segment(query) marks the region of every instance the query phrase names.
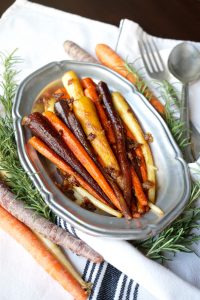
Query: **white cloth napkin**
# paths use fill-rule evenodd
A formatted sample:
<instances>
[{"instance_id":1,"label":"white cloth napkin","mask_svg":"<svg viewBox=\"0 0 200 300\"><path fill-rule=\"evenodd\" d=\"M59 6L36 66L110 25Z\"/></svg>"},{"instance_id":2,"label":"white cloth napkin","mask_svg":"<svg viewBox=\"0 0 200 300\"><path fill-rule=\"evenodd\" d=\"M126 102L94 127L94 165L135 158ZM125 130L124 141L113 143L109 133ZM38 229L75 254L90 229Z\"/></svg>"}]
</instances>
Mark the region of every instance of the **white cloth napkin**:
<instances>
[{"instance_id":1,"label":"white cloth napkin","mask_svg":"<svg viewBox=\"0 0 200 300\"><path fill-rule=\"evenodd\" d=\"M130 56L131 60L138 56L136 41L140 30L138 25L133 22L126 20L121 24L120 32L117 27L48 8L23 0L17 0L5 13L0 20L0 37L1 49L10 52L15 48L19 48L18 54L22 59L20 80L39 67L51 61L60 60L67 58L62 46L64 40L71 39L94 55L94 48L97 43L106 43L115 49L116 45L119 52L123 57ZM112 241L107 239L97 238L78 232L80 237L104 256L107 261L125 274L118 274L118 282L112 299L129 300L128 294L132 298L141 300L162 299L170 300L175 299L200 299L200 279L198 273L200 262L199 258L193 254L179 254L168 266L174 273L154 262L146 258L138 251L125 241ZM4 300L36 300L71 299L71 297L41 269L24 249L14 241L5 233L0 230L0 298ZM106 288L99 293L101 285L105 285L107 276L107 282L112 281L117 271L106 263L99 266L88 265L84 259L69 253L70 258L80 271L85 271L84 277L94 282L95 289L90 299L108 299L103 292ZM175 41L157 39L159 49L165 49L174 46ZM197 127L198 120L194 118L194 122ZM127 275L135 281L127 279ZM174 272L181 277L176 276Z\"/></svg>"}]
</instances>

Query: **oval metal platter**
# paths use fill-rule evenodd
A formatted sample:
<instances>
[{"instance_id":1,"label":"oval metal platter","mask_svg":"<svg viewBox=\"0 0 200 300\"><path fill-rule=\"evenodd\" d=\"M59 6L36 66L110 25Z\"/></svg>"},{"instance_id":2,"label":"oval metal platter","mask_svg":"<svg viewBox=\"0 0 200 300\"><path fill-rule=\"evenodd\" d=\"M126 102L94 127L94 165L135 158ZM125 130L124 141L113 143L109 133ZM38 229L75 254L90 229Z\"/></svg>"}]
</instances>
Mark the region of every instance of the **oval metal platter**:
<instances>
[{"instance_id":1,"label":"oval metal platter","mask_svg":"<svg viewBox=\"0 0 200 300\"><path fill-rule=\"evenodd\" d=\"M17 92L13 108L13 116L15 129L15 133L19 157L22 165L32 180L46 202L55 214L59 216L68 222L76 228L92 235L101 236L112 238L141 240L155 235L168 225L182 212L190 194L190 178L187 165L183 159L181 153L164 121L144 97L134 89L134 87L125 79L105 67L93 64L70 61L52 62L51 63L34 72L23 81L20 85ZM57 187L54 182L52 169L52 165L39 155L27 142L31 135L30 131L22 127L21 122L23 117L31 112L34 101L43 88L51 82L61 78L64 73L69 70L73 70L77 73L79 77L91 77L98 81L102 80L106 82L111 90L116 90L121 92L124 96L140 121L145 132L150 132L153 136L154 141L151 145L155 163L157 167L157 197L156 204L165 212L161 218L150 211L141 218L129 221L123 218L120 219L90 212L80 207L62 193Z\"/></svg>"}]
</instances>

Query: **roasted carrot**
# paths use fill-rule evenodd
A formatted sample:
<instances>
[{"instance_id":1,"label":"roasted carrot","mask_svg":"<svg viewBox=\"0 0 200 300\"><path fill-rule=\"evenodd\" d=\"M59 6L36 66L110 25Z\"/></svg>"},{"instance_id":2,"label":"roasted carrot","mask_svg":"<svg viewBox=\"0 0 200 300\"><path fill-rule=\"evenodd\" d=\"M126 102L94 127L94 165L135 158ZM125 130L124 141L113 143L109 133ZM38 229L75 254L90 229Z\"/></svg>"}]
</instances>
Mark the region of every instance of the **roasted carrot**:
<instances>
[{"instance_id":1,"label":"roasted carrot","mask_svg":"<svg viewBox=\"0 0 200 300\"><path fill-rule=\"evenodd\" d=\"M76 172L65 162L51 149L43 142L38 138L36 137L31 137L33 138L29 139L29 143L41 154L48 159L60 169L69 175L74 177L74 178L77 182L79 184L96 198L106 204L107 204L103 197L102 197L96 192L94 188L89 185L80 175Z\"/></svg>"},{"instance_id":2,"label":"roasted carrot","mask_svg":"<svg viewBox=\"0 0 200 300\"><path fill-rule=\"evenodd\" d=\"M132 182L134 189L135 195L137 199L140 204L146 206L148 204L148 200L143 190L142 185L133 167L131 167L131 172Z\"/></svg>"},{"instance_id":3,"label":"roasted carrot","mask_svg":"<svg viewBox=\"0 0 200 300\"><path fill-rule=\"evenodd\" d=\"M143 182L147 181L148 177L147 176L147 170L145 161L144 156L141 149L141 145L140 145L134 149L135 153L137 156L139 160L139 167L141 174L142 180ZM126 133L127 137L131 139L132 141L137 143L135 136L133 135L125 123L123 123L124 126L126 130Z\"/></svg>"},{"instance_id":4,"label":"roasted carrot","mask_svg":"<svg viewBox=\"0 0 200 300\"><path fill-rule=\"evenodd\" d=\"M94 103L100 120L103 127L105 131L106 136L110 144L112 145L116 144L116 141L113 129L110 121L102 104L101 104L99 96L97 92L96 87L93 83L93 82L90 78L86 78L86 79L83 79L82 81L87 88L84 91L85 96L91 99Z\"/></svg>"},{"instance_id":5,"label":"roasted carrot","mask_svg":"<svg viewBox=\"0 0 200 300\"><path fill-rule=\"evenodd\" d=\"M86 89L91 86L96 87L96 85L92 79L88 77L84 78L81 80L81 83L84 89Z\"/></svg>"},{"instance_id":6,"label":"roasted carrot","mask_svg":"<svg viewBox=\"0 0 200 300\"><path fill-rule=\"evenodd\" d=\"M72 97L74 100L79 99L79 98L84 96L83 88L82 87L80 81L78 77L74 71L69 71L65 73L62 78L62 81L65 88L71 99Z\"/></svg>"},{"instance_id":7,"label":"roasted carrot","mask_svg":"<svg viewBox=\"0 0 200 300\"><path fill-rule=\"evenodd\" d=\"M135 74L134 74L128 70L126 66L126 62L113 50L107 45L103 44L98 44L96 47L96 55L100 62L104 65L110 68L118 73L124 77L132 83L137 87L137 83L142 80L137 76L139 75ZM145 93L146 97L148 94L148 98L150 102L155 108L159 113L163 115L165 113L165 109L164 107L161 103L153 94L148 88L145 89Z\"/></svg>"},{"instance_id":8,"label":"roasted carrot","mask_svg":"<svg viewBox=\"0 0 200 300\"><path fill-rule=\"evenodd\" d=\"M111 201L115 206L118 202L118 201L112 189L94 162L85 150L81 144L70 130L65 125L54 113L50 112L45 112L43 115L45 116L56 130L59 133L61 133L62 137L66 144L72 152L85 168L98 184ZM120 204L116 207L120 208Z\"/></svg>"},{"instance_id":9,"label":"roasted carrot","mask_svg":"<svg viewBox=\"0 0 200 300\"><path fill-rule=\"evenodd\" d=\"M67 102L63 100L61 100L55 104L55 109L56 113L59 117L69 128L71 130L87 152L94 161L97 162L94 152L91 145L84 132L81 126L74 113L70 108Z\"/></svg>"},{"instance_id":10,"label":"roasted carrot","mask_svg":"<svg viewBox=\"0 0 200 300\"><path fill-rule=\"evenodd\" d=\"M116 143L118 157L122 173L124 185L124 187L123 191L125 200L129 207L130 207L132 194L131 193L132 188L131 181L130 167L126 151L126 145L125 140L124 129L121 120L118 115L114 107L112 102L112 98L109 90L107 86L104 82L99 82L98 84L98 88L104 104L105 108L112 123L113 129L114 129L115 137L117 144Z\"/></svg>"},{"instance_id":11,"label":"roasted carrot","mask_svg":"<svg viewBox=\"0 0 200 300\"><path fill-rule=\"evenodd\" d=\"M78 300L87 300L87 293L70 273L56 258L48 249L40 239L25 225L19 221L5 210L4 208L0 207L0 227L9 234L29 252L33 257L49 274L53 278L61 285L62 285L64 289L71 293L74 298Z\"/></svg>"},{"instance_id":12,"label":"roasted carrot","mask_svg":"<svg viewBox=\"0 0 200 300\"><path fill-rule=\"evenodd\" d=\"M57 100L64 99L70 99L70 98L65 88L63 87L62 87L58 89L54 92L54 96Z\"/></svg>"},{"instance_id":13,"label":"roasted carrot","mask_svg":"<svg viewBox=\"0 0 200 300\"><path fill-rule=\"evenodd\" d=\"M88 97L82 97L73 103L73 107L75 114L82 126L82 127L91 143L96 153L100 157L104 167L111 171L111 175L114 175L114 177L118 177L120 173L119 165L116 159L106 138L105 133L102 127L97 114L95 107L93 103Z\"/></svg>"},{"instance_id":14,"label":"roasted carrot","mask_svg":"<svg viewBox=\"0 0 200 300\"><path fill-rule=\"evenodd\" d=\"M78 84L78 78L76 74L72 71L67 71L62 78L63 84L67 90L70 96L76 100L73 103L73 108L75 115L80 123L87 137L90 141L99 159L105 168L109 171L111 175L115 177L119 177L120 169L117 161L107 140L103 129L100 122L94 105L91 99L87 98L89 97L80 96L83 92L80 82Z\"/></svg>"},{"instance_id":15,"label":"roasted carrot","mask_svg":"<svg viewBox=\"0 0 200 300\"><path fill-rule=\"evenodd\" d=\"M67 124L70 129L74 134L82 145L98 168L104 176L112 188L120 204L121 209L124 213L124 214L128 219L130 216L130 214L127 210L126 204L121 191L118 186L115 182L109 175L106 171L102 166L98 160L86 137L85 133L84 133L80 124L76 118L74 114L70 109L67 103L63 99L55 104L55 108L56 112L63 121L66 125Z\"/></svg>"},{"instance_id":16,"label":"roasted carrot","mask_svg":"<svg viewBox=\"0 0 200 300\"><path fill-rule=\"evenodd\" d=\"M100 195L109 203L109 199L97 183L82 165L69 148L67 147L65 142L62 137L62 134L59 135L52 125L46 117L39 113L33 113L24 119L24 123L31 131L34 135L41 139L56 153L68 164L92 187L96 190L96 192Z\"/></svg>"},{"instance_id":17,"label":"roasted carrot","mask_svg":"<svg viewBox=\"0 0 200 300\"><path fill-rule=\"evenodd\" d=\"M131 109L127 102L122 95L118 92L113 92L112 94L112 98L114 106L120 117L125 124L136 139L140 146L145 161L147 172L147 180L151 182L152 183L152 187L148 190L148 198L151 202L155 203L156 178L155 169L153 158L149 145L145 139L143 130L142 129L135 115Z\"/></svg>"}]
</instances>

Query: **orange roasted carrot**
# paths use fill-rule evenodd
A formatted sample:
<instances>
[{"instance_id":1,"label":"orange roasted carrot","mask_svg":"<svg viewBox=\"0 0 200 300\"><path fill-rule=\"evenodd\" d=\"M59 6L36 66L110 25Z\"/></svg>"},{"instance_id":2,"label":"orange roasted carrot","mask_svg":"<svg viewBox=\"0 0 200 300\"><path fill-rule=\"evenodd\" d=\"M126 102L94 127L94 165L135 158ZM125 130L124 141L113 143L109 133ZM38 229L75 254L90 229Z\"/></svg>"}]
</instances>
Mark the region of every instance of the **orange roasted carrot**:
<instances>
[{"instance_id":1,"label":"orange roasted carrot","mask_svg":"<svg viewBox=\"0 0 200 300\"><path fill-rule=\"evenodd\" d=\"M65 88L63 87L62 87L58 89L54 92L54 95L60 99L70 99L70 98Z\"/></svg>"},{"instance_id":2,"label":"orange roasted carrot","mask_svg":"<svg viewBox=\"0 0 200 300\"><path fill-rule=\"evenodd\" d=\"M100 62L104 65L115 71L124 77L132 83L137 87L137 83L141 81L141 80L138 76L138 75L131 72L126 68L126 64L124 60L113 50L107 45L103 44L98 44L96 47L96 55ZM164 107L161 103L153 94L149 89L150 88L145 88L145 96L149 98L148 99L150 102L160 114L164 115L165 111Z\"/></svg>"},{"instance_id":3,"label":"orange roasted carrot","mask_svg":"<svg viewBox=\"0 0 200 300\"><path fill-rule=\"evenodd\" d=\"M69 175L73 176L82 187L84 188L91 194L96 198L102 202L108 205L108 204L88 183L76 172L65 162L52 150L44 143L38 138L36 137L31 137L33 138L29 139L29 143L41 154L48 159L60 169Z\"/></svg>"},{"instance_id":4,"label":"orange roasted carrot","mask_svg":"<svg viewBox=\"0 0 200 300\"><path fill-rule=\"evenodd\" d=\"M114 133L112 128L110 120L109 120L104 108L100 102L99 95L97 94L96 87L92 85L89 85L84 91L85 96L90 98L94 103L97 110L98 115L101 123L105 131L107 138L111 145L116 144L116 141Z\"/></svg>"},{"instance_id":5,"label":"orange roasted carrot","mask_svg":"<svg viewBox=\"0 0 200 300\"><path fill-rule=\"evenodd\" d=\"M147 181L148 177L147 176L147 170L145 161L142 151L140 147L136 147L135 152L140 161L139 167L141 174L143 182ZM126 130L126 134L128 138L129 138L134 142L136 142L136 139L135 138L126 125L126 124L123 123L124 126Z\"/></svg>"},{"instance_id":6,"label":"orange roasted carrot","mask_svg":"<svg viewBox=\"0 0 200 300\"><path fill-rule=\"evenodd\" d=\"M96 87L96 85L92 79L88 77L84 78L81 80L81 83L84 89L86 89L91 86Z\"/></svg>"},{"instance_id":7,"label":"orange roasted carrot","mask_svg":"<svg viewBox=\"0 0 200 300\"><path fill-rule=\"evenodd\" d=\"M85 150L84 148L78 140L65 124L52 112L48 111L43 113L43 114L49 121L59 134L60 132L62 136L62 137L66 144L85 168L98 184L114 205L119 209L121 209L119 202L114 192L94 162Z\"/></svg>"},{"instance_id":8,"label":"orange roasted carrot","mask_svg":"<svg viewBox=\"0 0 200 300\"><path fill-rule=\"evenodd\" d=\"M86 300L88 296L86 292L77 281L69 272L56 258L48 249L40 239L24 224L18 220L4 209L0 205L0 227L9 234L29 252L32 256L49 274L53 278L66 290L77 300Z\"/></svg>"},{"instance_id":9,"label":"orange roasted carrot","mask_svg":"<svg viewBox=\"0 0 200 300\"><path fill-rule=\"evenodd\" d=\"M141 205L146 206L148 203L147 197L144 192L143 189L142 185L133 167L131 167L131 172L132 182L137 200Z\"/></svg>"}]
</instances>

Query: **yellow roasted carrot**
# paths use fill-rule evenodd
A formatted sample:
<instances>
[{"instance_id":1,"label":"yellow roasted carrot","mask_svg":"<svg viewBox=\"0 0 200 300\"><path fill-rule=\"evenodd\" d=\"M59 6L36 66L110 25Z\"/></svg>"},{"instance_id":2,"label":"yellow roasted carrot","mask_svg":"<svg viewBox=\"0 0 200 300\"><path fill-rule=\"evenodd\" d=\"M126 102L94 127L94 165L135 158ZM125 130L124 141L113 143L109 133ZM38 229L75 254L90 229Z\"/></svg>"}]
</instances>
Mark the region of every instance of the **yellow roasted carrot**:
<instances>
[{"instance_id":1,"label":"yellow roasted carrot","mask_svg":"<svg viewBox=\"0 0 200 300\"><path fill-rule=\"evenodd\" d=\"M65 73L62 78L62 81L65 88L70 97L70 98L77 99L85 95L84 94L82 87L82 86L79 79L74 71L69 71Z\"/></svg>"},{"instance_id":2,"label":"yellow roasted carrot","mask_svg":"<svg viewBox=\"0 0 200 300\"><path fill-rule=\"evenodd\" d=\"M103 129L99 120L97 112L94 104L90 98L84 96L83 90L80 82L76 74L72 71L67 71L64 75L62 79L63 84L67 91L70 97L74 99L73 105L73 109L75 114L81 125L84 131L91 143L104 168L105 168L113 174L110 174L119 178L120 170L117 160L108 142ZM121 179L118 180L121 182Z\"/></svg>"},{"instance_id":3,"label":"yellow roasted carrot","mask_svg":"<svg viewBox=\"0 0 200 300\"><path fill-rule=\"evenodd\" d=\"M82 126L95 151L100 158L103 166L109 170L115 171L116 176L119 175L120 171L118 163L106 138L105 133L98 118L96 110L94 104L91 99L86 97L82 97L74 102L73 105L74 112Z\"/></svg>"},{"instance_id":4,"label":"yellow roasted carrot","mask_svg":"<svg viewBox=\"0 0 200 300\"><path fill-rule=\"evenodd\" d=\"M134 136L136 138L137 142L141 144L142 153L143 153L145 160L147 171L147 178L151 183L152 181L152 186L148 191L148 197L150 201L154 203L155 201L156 179L155 168L152 154L149 146L146 140L145 139L143 131L136 117L130 108L128 104L121 94L118 92L113 92L112 94L113 104L119 115L130 131Z\"/></svg>"}]
</instances>

